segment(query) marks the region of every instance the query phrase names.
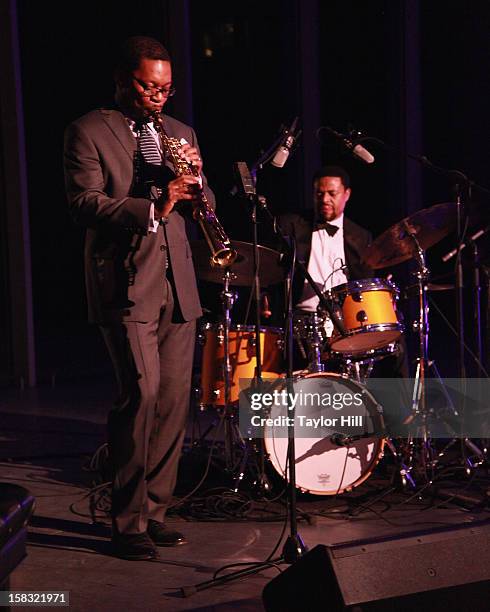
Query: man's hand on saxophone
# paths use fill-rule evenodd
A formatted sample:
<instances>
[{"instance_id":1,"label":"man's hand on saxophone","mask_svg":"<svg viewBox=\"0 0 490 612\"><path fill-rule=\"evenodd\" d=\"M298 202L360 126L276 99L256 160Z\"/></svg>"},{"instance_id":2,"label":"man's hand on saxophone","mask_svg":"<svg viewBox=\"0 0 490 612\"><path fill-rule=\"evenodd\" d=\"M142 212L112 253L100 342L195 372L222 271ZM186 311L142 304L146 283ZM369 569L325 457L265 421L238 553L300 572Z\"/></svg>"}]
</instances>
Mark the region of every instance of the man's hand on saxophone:
<instances>
[{"instance_id":1,"label":"man's hand on saxophone","mask_svg":"<svg viewBox=\"0 0 490 612\"><path fill-rule=\"evenodd\" d=\"M173 209L176 203L183 200L190 201L193 205L197 205L199 201L198 193L198 189L200 182L198 178L192 175L182 175L169 182L160 199L155 202L155 208L159 217L167 217Z\"/></svg>"},{"instance_id":2,"label":"man's hand on saxophone","mask_svg":"<svg viewBox=\"0 0 490 612\"><path fill-rule=\"evenodd\" d=\"M189 143L182 143L178 153L190 164L191 164L196 171L196 174L201 174L203 165L198 149L196 147L192 147Z\"/></svg>"}]
</instances>

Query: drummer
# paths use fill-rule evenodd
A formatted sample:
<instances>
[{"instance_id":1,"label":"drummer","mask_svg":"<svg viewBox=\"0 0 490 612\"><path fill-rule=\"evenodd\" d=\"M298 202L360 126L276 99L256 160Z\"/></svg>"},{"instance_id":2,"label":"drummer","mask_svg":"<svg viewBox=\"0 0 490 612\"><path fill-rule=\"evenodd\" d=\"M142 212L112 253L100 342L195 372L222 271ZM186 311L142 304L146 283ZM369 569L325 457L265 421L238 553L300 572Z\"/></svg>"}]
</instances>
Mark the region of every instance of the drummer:
<instances>
[{"instance_id":1,"label":"drummer","mask_svg":"<svg viewBox=\"0 0 490 612\"><path fill-rule=\"evenodd\" d=\"M371 233L348 218L344 213L351 194L351 180L345 169L339 166L330 165L319 168L313 178L313 210L306 210L299 213L289 213L281 216L280 221L284 234L295 237L297 258L305 263L309 272L318 288L323 292L349 281L372 278L375 274L369 266L361 259L372 239ZM296 317L316 313L319 300L307 281L297 274L293 286L293 301ZM376 365L376 375L380 377L408 377L408 365L403 340L397 355L388 358ZM295 368L307 367L308 361L303 353L295 358ZM333 329L333 324L327 319L325 334L331 336ZM328 369L335 367L329 364Z\"/></svg>"},{"instance_id":2,"label":"drummer","mask_svg":"<svg viewBox=\"0 0 490 612\"><path fill-rule=\"evenodd\" d=\"M281 225L285 234L296 237L297 258L307 264L308 271L318 287L322 292L348 281L373 277L372 270L362 262L362 255L372 239L370 232L356 224L343 214L351 194L350 176L341 166L326 166L319 169L313 177L313 210L308 210L298 214L289 213L281 217ZM316 312L319 299L306 281L295 283L293 298L296 310L308 312Z\"/></svg>"}]
</instances>

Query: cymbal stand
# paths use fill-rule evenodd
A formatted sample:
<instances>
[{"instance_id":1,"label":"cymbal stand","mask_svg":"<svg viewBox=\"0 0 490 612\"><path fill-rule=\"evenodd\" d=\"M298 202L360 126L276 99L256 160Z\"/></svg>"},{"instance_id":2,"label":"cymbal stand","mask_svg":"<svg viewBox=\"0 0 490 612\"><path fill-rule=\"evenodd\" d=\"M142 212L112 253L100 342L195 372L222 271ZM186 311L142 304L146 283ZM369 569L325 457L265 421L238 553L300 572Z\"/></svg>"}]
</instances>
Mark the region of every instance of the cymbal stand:
<instances>
[{"instance_id":1,"label":"cymbal stand","mask_svg":"<svg viewBox=\"0 0 490 612\"><path fill-rule=\"evenodd\" d=\"M428 309L427 284L430 274L426 264L425 253L422 249L417 239L415 230L405 221L405 226L409 235L416 245L417 257L419 268L415 275L417 279L418 289L419 311L419 318L416 324L419 340L419 356L417 359L417 367L416 371L414 392L412 398L412 412L415 417L421 416L425 425L426 410L425 399L425 378L427 369L429 364L428 355L428 336L429 332Z\"/></svg>"},{"instance_id":2,"label":"cymbal stand","mask_svg":"<svg viewBox=\"0 0 490 612\"><path fill-rule=\"evenodd\" d=\"M418 332L419 338L419 349L412 400L412 414L404 423L409 424L415 422L420 437L411 433L408 437L409 456L408 463L408 470L412 473L416 459L415 438L421 438L420 466L428 481L433 479L434 470L447 449L455 442L456 438L450 444L446 446L443 452L437 454L432 446L428 421L429 412L426 403L426 380L429 369L439 382L447 403L452 411L453 415L457 417L458 413L444 385L434 360L430 360L428 353L429 327L428 315L429 311L427 288L430 272L426 264L425 253L417 239L415 230L405 220L405 227L416 247L416 258L419 268L415 275L417 279L419 304L419 319L414 325ZM456 433L451 427L452 436Z\"/></svg>"},{"instance_id":3,"label":"cymbal stand","mask_svg":"<svg viewBox=\"0 0 490 612\"><path fill-rule=\"evenodd\" d=\"M236 463L234 443L235 438L241 439L238 428L234 422L231 404L231 387L232 383L231 376L233 369L231 365L229 343L229 336L231 325L231 311L237 297L237 293L230 289L230 284L234 279L235 276L230 267L226 267L222 276L223 288L220 294L222 309L222 324L218 326L218 343L223 345L222 377L224 388L224 405L219 419L213 419L213 421L207 428L195 445L206 438L210 431L216 426L218 422L222 422L224 427L224 461L226 470L232 471Z\"/></svg>"},{"instance_id":4,"label":"cymbal stand","mask_svg":"<svg viewBox=\"0 0 490 612\"><path fill-rule=\"evenodd\" d=\"M223 347L224 351L223 366L224 396L224 407L223 411L224 425L225 463L227 469L231 471L235 464L234 433L236 426L233 422L233 417L231 409L231 377L232 369L230 361L229 340L229 335L231 324L231 310L237 297L236 293L230 290L230 282L233 278L233 274L229 267L225 269L223 279L223 289L220 295L222 304L223 314Z\"/></svg>"},{"instance_id":5,"label":"cymbal stand","mask_svg":"<svg viewBox=\"0 0 490 612\"><path fill-rule=\"evenodd\" d=\"M474 323L476 346L476 353L478 364L477 376L480 378L484 378L483 365L483 354L482 331L481 304L481 291L480 268L480 262L478 245L475 240L469 239L474 264L473 289L474 295L473 299L474 305Z\"/></svg>"}]
</instances>

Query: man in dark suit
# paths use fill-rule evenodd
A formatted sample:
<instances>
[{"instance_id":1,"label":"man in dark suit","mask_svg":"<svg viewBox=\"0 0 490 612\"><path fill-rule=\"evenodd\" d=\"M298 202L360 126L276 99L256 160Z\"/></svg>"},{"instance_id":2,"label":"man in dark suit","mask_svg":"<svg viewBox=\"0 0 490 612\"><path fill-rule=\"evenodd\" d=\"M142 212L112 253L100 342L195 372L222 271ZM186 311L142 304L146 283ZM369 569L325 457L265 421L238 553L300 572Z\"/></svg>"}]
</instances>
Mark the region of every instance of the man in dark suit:
<instances>
[{"instance_id":1,"label":"man in dark suit","mask_svg":"<svg viewBox=\"0 0 490 612\"><path fill-rule=\"evenodd\" d=\"M85 266L89 319L100 326L114 367L118 388L118 398L108 420L108 442L114 477L112 493L113 549L117 556L132 559L147 559L157 556L155 545L170 546L186 543L183 535L166 527L163 519L174 488L188 410L196 319L202 315L190 248L186 235L184 214L198 202L201 187L213 207L214 197L204 178L187 175L176 176L153 119L160 115L166 134L181 141L180 155L201 173L202 163L195 133L192 128L162 113L163 106L174 92L170 56L158 41L145 37L133 37L124 44L115 73L116 107L92 111L71 124L66 130L64 158L67 196L75 221L86 227Z\"/></svg>"}]
</instances>

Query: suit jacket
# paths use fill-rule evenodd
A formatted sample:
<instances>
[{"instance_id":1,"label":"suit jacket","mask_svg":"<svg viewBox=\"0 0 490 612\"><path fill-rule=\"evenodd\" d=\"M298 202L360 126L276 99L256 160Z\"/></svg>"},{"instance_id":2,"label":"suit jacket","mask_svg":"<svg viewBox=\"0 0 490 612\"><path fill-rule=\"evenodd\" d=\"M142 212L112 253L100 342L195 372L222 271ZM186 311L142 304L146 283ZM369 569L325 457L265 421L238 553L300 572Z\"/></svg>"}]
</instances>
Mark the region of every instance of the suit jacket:
<instances>
[{"instance_id":1,"label":"suit jacket","mask_svg":"<svg viewBox=\"0 0 490 612\"><path fill-rule=\"evenodd\" d=\"M135 164L137 143L122 112L112 109L98 109L87 114L68 126L65 133L64 159L66 191L71 211L76 222L86 227L85 260L85 275L90 320L101 324L116 320L137 321L145 322L157 316L164 300L165 258L170 257L175 297L185 321L194 319L202 315L190 247L188 242L183 213L173 209L166 226L159 226L156 233L148 232L148 223L151 201L145 197L139 197ZM168 136L185 139L193 146L198 147L194 129L165 114L164 122ZM203 176L205 194L213 207L214 197Z\"/></svg>"},{"instance_id":2,"label":"suit jacket","mask_svg":"<svg viewBox=\"0 0 490 612\"><path fill-rule=\"evenodd\" d=\"M371 233L344 216L344 248L347 268L346 275L349 280L358 280L373 277L373 270L360 260L365 249L371 242ZM280 217L280 224L285 235L293 236L296 242L297 258L307 266L309 260L314 222L313 211L309 210L301 214L289 213ZM297 273L293 287L293 303L297 304L300 300L303 287L303 276Z\"/></svg>"}]
</instances>

